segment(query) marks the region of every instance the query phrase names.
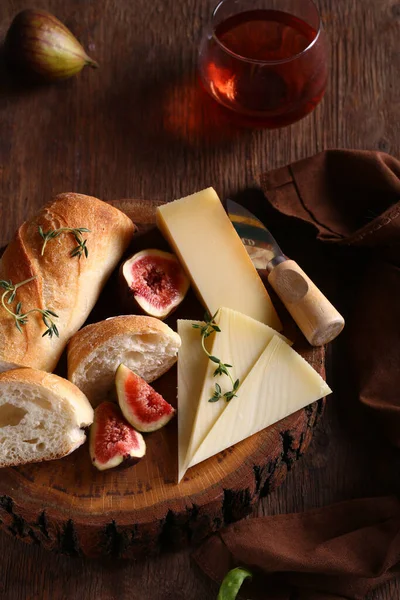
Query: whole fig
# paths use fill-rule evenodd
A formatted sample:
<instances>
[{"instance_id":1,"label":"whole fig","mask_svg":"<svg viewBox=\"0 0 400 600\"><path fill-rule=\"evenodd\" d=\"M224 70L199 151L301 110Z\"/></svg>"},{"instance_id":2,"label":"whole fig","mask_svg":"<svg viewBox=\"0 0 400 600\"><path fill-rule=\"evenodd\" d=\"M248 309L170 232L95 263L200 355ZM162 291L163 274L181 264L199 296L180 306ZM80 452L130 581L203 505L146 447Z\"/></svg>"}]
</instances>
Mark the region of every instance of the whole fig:
<instances>
[{"instance_id":1,"label":"whole fig","mask_svg":"<svg viewBox=\"0 0 400 600\"><path fill-rule=\"evenodd\" d=\"M97 68L98 64L88 56L82 46L67 27L51 14L43 10L28 9L19 13L14 19L7 33L5 44L6 57L11 64L38 78L51 82L69 78L80 72L85 65Z\"/></svg>"}]
</instances>

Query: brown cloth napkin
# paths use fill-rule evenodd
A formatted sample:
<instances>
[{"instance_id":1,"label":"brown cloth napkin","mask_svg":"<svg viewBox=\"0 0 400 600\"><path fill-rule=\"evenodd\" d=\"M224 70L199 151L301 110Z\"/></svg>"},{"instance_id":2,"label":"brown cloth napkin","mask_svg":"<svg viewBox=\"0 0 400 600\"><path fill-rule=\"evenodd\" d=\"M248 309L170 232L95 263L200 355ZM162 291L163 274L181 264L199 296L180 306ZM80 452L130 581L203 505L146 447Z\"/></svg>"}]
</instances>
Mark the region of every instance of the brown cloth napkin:
<instances>
[{"instance_id":1,"label":"brown cloth napkin","mask_svg":"<svg viewBox=\"0 0 400 600\"><path fill-rule=\"evenodd\" d=\"M313 226L320 241L336 245L340 261L349 249L346 260L346 272L356 283L356 292L347 320L346 342L349 361L354 370L359 401L375 417L387 439L400 448L400 162L389 155L374 152L331 150L263 175L261 179L262 188L270 204L283 215L301 220ZM246 598L269 600L360 600L372 589L400 573L400 501L395 496L353 500L303 513L251 519L230 526L203 544L194 554L194 558L203 570L216 581L220 581L229 569L241 565L248 566L255 574L253 582L245 588Z\"/></svg>"}]
</instances>

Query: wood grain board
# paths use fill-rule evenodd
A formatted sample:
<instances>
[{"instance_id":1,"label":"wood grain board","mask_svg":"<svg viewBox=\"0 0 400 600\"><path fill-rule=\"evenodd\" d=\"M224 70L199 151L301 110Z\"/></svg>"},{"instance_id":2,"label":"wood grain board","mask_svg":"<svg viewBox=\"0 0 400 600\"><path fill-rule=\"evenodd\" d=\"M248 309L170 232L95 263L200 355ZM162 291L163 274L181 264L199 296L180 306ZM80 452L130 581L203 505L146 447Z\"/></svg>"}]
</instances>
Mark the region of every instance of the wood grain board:
<instances>
[{"instance_id":1,"label":"wood grain board","mask_svg":"<svg viewBox=\"0 0 400 600\"><path fill-rule=\"evenodd\" d=\"M22 532L16 534L24 541L42 543L46 548L74 555L128 557L136 557L158 551L176 549L201 540L224 525L248 515L262 493L275 489L283 480L288 470L309 445L314 427L322 410L324 401L320 401L190 469L181 483L177 485L177 419L159 431L145 436L147 448L146 457L133 468L100 472L91 465L87 445L62 460L2 470L0 512L3 528L9 532L16 515L24 523ZM127 213L138 227L130 252L152 247L165 248L166 244L155 226L155 211L157 203L130 200L112 203ZM115 274L111 278L90 318L92 322L120 313ZM323 377L324 373L324 348L313 348L305 342L286 316L286 334L298 339L297 348ZM167 322L176 330L176 318L201 319L204 310L193 294L189 295ZM176 406L176 366L153 385L172 404ZM63 374L63 361L58 373Z\"/></svg>"},{"instance_id":2,"label":"wood grain board","mask_svg":"<svg viewBox=\"0 0 400 600\"><path fill-rule=\"evenodd\" d=\"M16 87L0 68L0 245L7 243L17 226L55 193L72 190L108 199L126 197L172 199L213 184L222 197L258 184L260 173L333 147L373 149L400 155L399 49L400 5L399 0L317 0L331 47L329 86L324 100L315 112L299 123L279 131L257 130L235 133L228 142L216 134L200 135L212 118L205 105L199 102L193 86L199 39L214 0L152 0L41 0L40 6L54 13L72 29L102 67L97 72L89 71L63 85L34 90ZM398 486L396 454L384 446L364 420L349 419L349 407L354 408L355 396L348 392L349 367L340 340L328 352L328 380L334 392L315 431L311 447L277 490L265 496L251 514L258 515L300 511L355 497L392 493ZM216 587L191 565L189 549L136 563L111 560L90 561L48 553L41 543L28 546L0 532L0 600L67 600L74 598L114 600L216 600ZM341 281L334 259L324 248L312 246L309 253L303 251L304 231L300 228L291 235L285 224L277 236L285 249L344 311L345 295L333 280ZM3 0L0 4L0 39L17 11L36 4L27 0ZM400 597L400 583L392 580L371 594L368 600L393 600ZM7 525L18 539L27 531L24 523L8 504ZM167 95L170 126L164 128L161 107Z\"/></svg>"}]
</instances>

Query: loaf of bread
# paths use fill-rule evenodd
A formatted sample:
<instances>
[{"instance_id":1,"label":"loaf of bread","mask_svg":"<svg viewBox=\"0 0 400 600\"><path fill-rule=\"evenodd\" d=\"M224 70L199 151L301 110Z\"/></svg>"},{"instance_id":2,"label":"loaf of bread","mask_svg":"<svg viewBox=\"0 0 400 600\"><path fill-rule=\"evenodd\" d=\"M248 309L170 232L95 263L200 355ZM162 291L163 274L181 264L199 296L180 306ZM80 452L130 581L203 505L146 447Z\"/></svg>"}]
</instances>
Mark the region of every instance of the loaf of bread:
<instances>
[{"instance_id":1,"label":"loaf of bread","mask_svg":"<svg viewBox=\"0 0 400 600\"><path fill-rule=\"evenodd\" d=\"M56 375L29 368L22 368L0 374L0 467L57 459L67 455L80 446L86 439L85 433L82 429L93 423L93 410L84 394L70 382Z\"/></svg>"},{"instance_id":2,"label":"loaf of bread","mask_svg":"<svg viewBox=\"0 0 400 600\"><path fill-rule=\"evenodd\" d=\"M110 318L100 322L86 326L73 336L68 345L68 379L83 391L93 406L97 406L101 402L115 389L115 374L118 367L122 363L148 382L152 382L166 372L176 362L178 350L181 344L180 336L167 325L156 318L145 316L128 315Z\"/></svg>"},{"instance_id":3,"label":"loaf of bread","mask_svg":"<svg viewBox=\"0 0 400 600\"><path fill-rule=\"evenodd\" d=\"M27 366L47 371L53 371L65 346L72 335L82 326L97 300L101 290L129 244L135 229L131 220L119 210L96 198L72 193L65 193L57 196L40 210L36 216L21 225L0 261L0 280L11 281L14 285L31 278L36 278L17 289L15 298L8 306L15 313L21 301L21 314L33 309L51 309L58 317L51 317L60 335L42 337L47 328L43 320L43 315L36 311L27 316L27 322L21 325L21 332L17 329L14 317L0 304L0 372L21 366ZM72 232L64 231L59 236L49 240L42 255L43 239L40 234L39 227L45 232L61 228L85 228L91 230L82 234L82 240L86 238L87 258L83 252L81 257L70 255L78 244ZM3 286L0 293L6 292ZM5 301L12 295L7 294Z\"/></svg>"}]
</instances>

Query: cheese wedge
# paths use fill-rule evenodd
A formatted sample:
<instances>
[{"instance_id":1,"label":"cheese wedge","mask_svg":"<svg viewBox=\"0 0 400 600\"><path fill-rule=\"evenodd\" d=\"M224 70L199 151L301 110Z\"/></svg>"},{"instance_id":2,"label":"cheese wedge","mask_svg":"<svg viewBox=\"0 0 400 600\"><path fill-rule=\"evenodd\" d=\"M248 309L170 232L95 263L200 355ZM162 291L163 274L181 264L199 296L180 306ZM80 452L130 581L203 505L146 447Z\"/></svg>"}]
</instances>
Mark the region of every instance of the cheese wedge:
<instances>
[{"instance_id":1,"label":"cheese wedge","mask_svg":"<svg viewBox=\"0 0 400 600\"><path fill-rule=\"evenodd\" d=\"M177 378L178 382L178 409L177 413L178 423L178 481L181 480L186 470L184 466L188 447L198 404L198 399L201 393L207 365L209 361L201 346L200 339L199 330L192 327L193 323L202 325L205 323L197 321L177 320L177 331L181 338L181 345L178 352L178 374Z\"/></svg>"},{"instance_id":2,"label":"cheese wedge","mask_svg":"<svg viewBox=\"0 0 400 600\"><path fill-rule=\"evenodd\" d=\"M243 313L280 331L281 324L264 285L213 188L209 188L192 195L161 206L157 208L157 225L175 251L205 306L212 315L222 306L228 307Z\"/></svg>"},{"instance_id":3,"label":"cheese wedge","mask_svg":"<svg viewBox=\"0 0 400 600\"><path fill-rule=\"evenodd\" d=\"M211 354L217 357L224 363L232 365L229 370L234 381L238 379L243 382L267 345L276 334L275 330L249 317L238 312L224 307L220 309L215 320L222 332L215 333L206 340L206 344ZM194 395L194 388L192 392L192 401L195 400L197 409L194 421L185 459L181 464L180 475L184 473L192 458L202 442L227 406L227 402L223 398L214 403L208 402L215 390L215 383L219 384L223 393L232 390L232 383L227 375L213 376L217 365L208 359L201 348L201 336L199 330L193 329L198 334L194 344L202 351L207 361L200 394ZM196 373L195 385L197 393L199 374ZM182 345L178 356L185 351ZM203 363L199 363L203 374ZM241 396L240 386L237 395ZM237 397L230 401L236 401Z\"/></svg>"},{"instance_id":4,"label":"cheese wedge","mask_svg":"<svg viewBox=\"0 0 400 600\"><path fill-rule=\"evenodd\" d=\"M258 432L315 401L331 393L330 388L320 376L306 361L278 336L274 336L239 389L238 397L232 399L200 446L188 465L193 466Z\"/></svg>"}]
</instances>

